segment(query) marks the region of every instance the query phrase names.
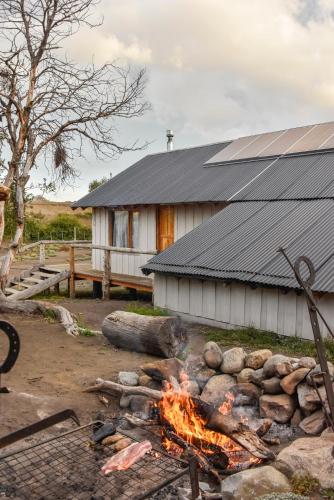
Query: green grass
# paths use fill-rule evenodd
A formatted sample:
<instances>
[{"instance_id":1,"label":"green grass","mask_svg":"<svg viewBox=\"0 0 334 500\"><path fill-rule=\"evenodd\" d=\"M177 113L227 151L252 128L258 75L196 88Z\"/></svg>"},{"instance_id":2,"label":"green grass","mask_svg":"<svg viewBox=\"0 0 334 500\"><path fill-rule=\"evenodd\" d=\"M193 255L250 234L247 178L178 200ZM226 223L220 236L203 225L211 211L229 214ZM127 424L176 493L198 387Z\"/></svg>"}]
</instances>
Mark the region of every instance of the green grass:
<instances>
[{"instance_id":1,"label":"green grass","mask_svg":"<svg viewBox=\"0 0 334 500\"><path fill-rule=\"evenodd\" d=\"M225 346L236 346L254 349L258 349L267 348L277 352L285 353L290 355L307 356L316 357L316 349L313 342L294 337L283 336L269 331L261 331L250 327L250 328L230 330L204 328L201 333L209 340L214 341ZM324 342L325 346L327 359L334 362L334 341L326 338Z\"/></svg>"},{"instance_id":2,"label":"green grass","mask_svg":"<svg viewBox=\"0 0 334 500\"><path fill-rule=\"evenodd\" d=\"M151 316L168 316L169 314L167 310L158 307L154 307L149 305L140 305L135 303L131 303L127 305L125 309L126 311L142 315Z\"/></svg>"},{"instance_id":3,"label":"green grass","mask_svg":"<svg viewBox=\"0 0 334 500\"><path fill-rule=\"evenodd\" d=\"M96 335L93 331L88 328L85 328L79 327L80 336L91 337L97 336Z\"/></svg>"}]
</instances>

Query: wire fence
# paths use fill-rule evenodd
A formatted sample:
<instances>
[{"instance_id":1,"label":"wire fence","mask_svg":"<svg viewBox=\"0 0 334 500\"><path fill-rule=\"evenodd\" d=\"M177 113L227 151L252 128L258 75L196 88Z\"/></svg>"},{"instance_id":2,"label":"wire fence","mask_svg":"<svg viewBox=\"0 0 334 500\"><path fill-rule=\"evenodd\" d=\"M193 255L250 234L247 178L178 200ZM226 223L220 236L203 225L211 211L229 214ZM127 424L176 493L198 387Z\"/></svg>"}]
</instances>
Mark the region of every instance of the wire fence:
<instances>
[{"instance_id":1,"label":"wire fence","mask_svg":"<svg viewBox=\"0 0 334 500\"><path fill-rule=\"evenodd\" d=\"M24 234L24 239L25 243L30 243L36 242L42 240L57 240L61 241L66 240L83 240L90 241L92 234L90 228L83 229L74 227L74 228L64 230L52 231L45 231L33 233L29 233L28 237Z\"/></svg>"}]
</instances>

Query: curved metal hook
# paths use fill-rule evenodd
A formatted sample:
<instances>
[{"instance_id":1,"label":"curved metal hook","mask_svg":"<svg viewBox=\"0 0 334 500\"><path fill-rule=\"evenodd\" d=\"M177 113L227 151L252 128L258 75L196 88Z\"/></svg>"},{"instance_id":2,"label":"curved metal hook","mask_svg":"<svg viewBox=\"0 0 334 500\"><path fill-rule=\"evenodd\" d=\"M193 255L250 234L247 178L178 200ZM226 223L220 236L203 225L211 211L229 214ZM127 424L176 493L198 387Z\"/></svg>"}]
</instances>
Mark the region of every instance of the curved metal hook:
<instances>
[{"instance_id":1,"label":"curved metal hook","mask_svg":"<svg viewBox=\"0 0 334 500\"><path fill-rule=\"evenodd\" d=\"M309 258L305 256L301 256L296 259L296 260L293 267L296 275L301 284L303 284L308 287L310 287L314 284L315 280L315 270L313 264ZM309 272L309 276L305 279L302 278L301 273L301 264L304 263L307 267Z\"/></svg>"},{"instance_id":2,"label":"curved metal hook","mask_svg":"<svg viewBox=\"0 0 334 500\"><path fill-rule=\"evenodd\" d=\"M0 374L9 372L14 365L17 359L19 353L20 347L20 341L19 336L15 328L9 323L5 321L0 321L0 328L7 336L9 340L9 349L8 354L4 362L0 366Z\"/></svg>"}]
</instances>

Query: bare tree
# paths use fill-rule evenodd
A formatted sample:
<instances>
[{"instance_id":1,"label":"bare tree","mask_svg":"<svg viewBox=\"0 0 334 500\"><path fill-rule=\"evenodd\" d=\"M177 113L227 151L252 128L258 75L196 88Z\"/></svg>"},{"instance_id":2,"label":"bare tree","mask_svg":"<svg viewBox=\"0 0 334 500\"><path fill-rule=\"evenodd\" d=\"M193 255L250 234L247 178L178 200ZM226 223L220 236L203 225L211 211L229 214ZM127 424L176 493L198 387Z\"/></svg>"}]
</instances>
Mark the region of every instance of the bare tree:
<instances>
[{"instance_id":1,"label":"bare tree","mask_svg":"<svg viewBox=\"0 0 334 500\"><path fill-rule=\"evenodd\" d=\"M110 63L97 66L93 63L85 66L77 64L67 58L61 44L84 25L94 28L99 24L92 21L93 9L101 0L0 0L0 131L9 155L8 163L2 166L2 180L5 187L15 186L17 214L16 232L8 252L2 262L0 273L0 288L4 289L13 258L22 239L24 224L24 191L33 169L42 165L52 166L53 172L61 181L74 174L73 160L82 153L83 144L87 143L93 148L98 158L108 158L127 150L135 149L135 145L127 147L119 145L115 140L115 119L141 116L148 107L143 97L145 82L145 73L143 69L134 73L129 69ZM0 201L0 243L2 242L4 229L4 201Z\"/></svg>"}]
</instances>

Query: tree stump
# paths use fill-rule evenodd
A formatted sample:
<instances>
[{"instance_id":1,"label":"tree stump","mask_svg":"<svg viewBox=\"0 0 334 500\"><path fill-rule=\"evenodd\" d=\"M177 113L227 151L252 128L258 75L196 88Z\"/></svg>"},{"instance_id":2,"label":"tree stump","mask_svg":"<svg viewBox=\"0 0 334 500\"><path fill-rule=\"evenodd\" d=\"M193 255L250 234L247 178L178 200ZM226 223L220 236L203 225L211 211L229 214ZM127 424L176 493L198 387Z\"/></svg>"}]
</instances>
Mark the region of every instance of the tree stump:
<instances>
[{"instance_id":1,"label":"tree stump","mask_svg":"<svg viewBox=\"0 0 334 500\"><path fill-rule=\"evenodd\" d=\"M102 326L102 332L111 344L130 351L143 352L157 356L170 358L176 356L182 352L186 344L186 334L181 322L180 318L168 316L146 316L124 311L115 311L104 319Z\"/></svg>"}]
</instances>

